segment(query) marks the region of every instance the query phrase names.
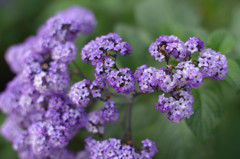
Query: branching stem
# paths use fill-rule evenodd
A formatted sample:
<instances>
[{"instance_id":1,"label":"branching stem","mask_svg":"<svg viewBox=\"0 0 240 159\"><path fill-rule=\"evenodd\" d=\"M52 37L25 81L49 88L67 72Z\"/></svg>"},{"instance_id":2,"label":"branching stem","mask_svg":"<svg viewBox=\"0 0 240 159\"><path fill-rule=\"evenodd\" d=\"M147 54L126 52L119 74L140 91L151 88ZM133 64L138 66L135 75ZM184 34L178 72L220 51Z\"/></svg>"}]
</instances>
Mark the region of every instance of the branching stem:
<instances>
[{"instance_id":1,"label":"branching stem","mask_svg":"<svg viewBox=\"0 0 240 159\"><path fill-rule=\"evenodd\" d=\"M124 140L128 143L127 144L131 145L133 144L132 141L132 109L134 101L137 96L141 94L141 92L139 92L135 91L135 93L130 95L126 96L127 101L128 99L127 110L127 126L125 130L124 134L122 138Z\"/></svg>"},{"instance_id":2,"label":"branching stem","mask_svg":"<svg viewBox=\"0 0 240 159\"><path fill-rule=\"evenodd\" d=\"M85 79L87 79L85 75L82 73L79 67L75 61L73 61L74 66L78 69L76 70L71 70L72 73L77 75Z\"/></svg>"}]
</instances>

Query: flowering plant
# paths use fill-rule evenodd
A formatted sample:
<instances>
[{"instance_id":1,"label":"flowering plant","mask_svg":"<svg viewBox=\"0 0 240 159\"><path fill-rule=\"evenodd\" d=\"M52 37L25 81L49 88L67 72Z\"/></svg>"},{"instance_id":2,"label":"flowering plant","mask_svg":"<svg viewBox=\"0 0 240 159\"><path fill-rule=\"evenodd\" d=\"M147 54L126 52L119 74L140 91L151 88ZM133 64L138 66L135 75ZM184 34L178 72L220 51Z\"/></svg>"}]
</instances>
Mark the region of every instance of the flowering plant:
<instances>
[{"instance_id":1,"label":"flowering plant","mask_svg":"<svg viewBox=\"0 0 240 159\"><path fill-rule=\"evenodd\" d=\"M29 38L21 44L15 45L9 48L6 54L6 60L12 69L17 75L8 85L6 89L0 96L0 108L8 116L2 127L2 135L13 144L14 149L19 153L19 157L23 159L48 159L69 159L130 158L150 159L158 152L155 142L148 139L143 139L141 147L136 146L132 138L131 118L134 100L138 97L147 93L158 92L159 96L156 106L157 110L168 115L168 119L174 123L179 123L182 119L189 118L194 112L192 106L194 102L194 98L191 92L203 84L204 78L211 78L217 80L221 80L225 78L228 66L226 57L219 52L209 48L205 48L204 42L194 36L185 42L173 35L169 36L165 35L160 36L149 47L149 51L152 57L159 62L165 62L165 67L157 68L144 64L135 70L128 68L120 68L117 62L118 56L130 56L132 49L129 43L124 41L117 33L111 33L98 37L85 45L81 51L81 59L86 63L90 63L94 68L94 79L89 79L85 73L84 75L75 60L77 53L77 46L73 43L78 35L91 33L95 28L96 20L92 12L84 8L74 6L51 17L38 31L36 35ZM110 122L114 122L120 118L119 107L122 103L115 102L114 98L121 98L127 101L126 108L127 116L123 117L128 121L121 139L104 137L105 125ZM85 139L85 149L77 152L73 152L67 149L69 143L82 129L86 129L91 135ZM92 109L101 101L104 107ZM81 81L74 81L73 75L80 77ZM74 69L69 67L70 63L75 65Z\"/></svg>"}]
</instances>

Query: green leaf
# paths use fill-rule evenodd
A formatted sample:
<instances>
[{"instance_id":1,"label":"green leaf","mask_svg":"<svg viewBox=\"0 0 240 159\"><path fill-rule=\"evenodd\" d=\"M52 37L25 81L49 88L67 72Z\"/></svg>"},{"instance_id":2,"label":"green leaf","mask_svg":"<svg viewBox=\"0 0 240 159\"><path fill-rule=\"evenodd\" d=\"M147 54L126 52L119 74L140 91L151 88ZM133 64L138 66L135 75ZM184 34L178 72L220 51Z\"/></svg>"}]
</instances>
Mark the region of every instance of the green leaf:
<instances>
[{"instance_id":1,"label":"green leaf","mask_svg":"<svg viewBox=\"0 0 240 159\"><path fill-rule=\"evenodd\" d=\"M203 139L207 139L211 134L213 130L218 124L222 116L224 108L224 104L225 100L221 88L219 84L212 80L213 81L205 81L203 86L202 86L197 90L193 90L194 100L193 108L194 110L194 114L189 118L191 119L186 120L189 127L198 138Z\"/></svg>"},{"instance_id":2,"label":"green leaf","mask_svg":"<svg viewBox=\"0 0 240 159\"><path fill-rule=\"evenodd\" d=\"M203 41L207 41L208 35L208 33L204 28L192 26L187 26L175 25L171 25L165 24L167 25L162 25L159 30L160 30L160 35L174 35L178 37L182 40L187 40L191 37L197 37L201 39Z\"/></svg>"},{"instance_id":3,"label":"green leaf","mask_svg":"<svg viewBox=\"0 0 240 159\"><path fill-rule=\"evenodd\" d=\"M226 30L222 29L215 31L210 35L210 36L208 40L208 46L217 51L219 51L224 54L226 55L230 53L234 48L237 42L236 37L230 32Z\"/></svg>"},{"instance_id":4,"label":"green leaf","mask_svg":"<svg viewBox=\"0 0 240 159\"><path fill-rule=\"evenodd\" d=\"M239 89L240 89L240 67L234 60L230 59L228 59L228 69L227 71L228 73L226 77L226 81L231 84L234 88Z\"/></svg>"},{"instance_id":5,"label":"green leaf","mask_svg":"<svg viewBox=\"0 0 240 159\"><path fill-rule=\"evenodd\" d=\"M239 30L240 26L240 18L239 20L240 12L240 6L236 7L233 13L232 22L232 26L231 24L232 29L237 36L240 37L240 28Z\"/></svg>"},{"instance_id":6,"label":"green leaf","mask_svg":"<svg viewBox=\"0 0 240 159\"><path fill-rule=\"evenodd\" d=\"M9 142L4 138L0 135L0 158L15 159L17 159L17 155L16 151L14 151L10 142ZM6 115L5 115L0 112L0 125L2 125L6 117Z\"/></svg>"},{"instance_id":7,"label":"green leaf","mask_svg":"<svg viewBox=\"0 0 240 159\"><path fill-rule=\"evenodd\" d=\"M146 0L148 1L143 1L137 5L136 4L135 12L135 16L138 24L146 29L147 29L153 33L159 33L158 31L160 26L166 24L171 25L192 26L196 26L200 23L199 16L195 10L194 6L191 5L185 1L181 0L175 1L177 0Z\"/></svg>"},{"instance_id":8,"label":"green leaf","mask_svg":"<svg viewBox=\"0 0 240 159\"><path fill-rule=\"evenodd\" d=\"M240 15L240 6L239 6L237 7L236 7L233 13L232 22L232 23L231 27L234 34L235 35L236 35L238 39L236 47L237 52L234 54L238 56L239 59L240 51L240 28L239 30L240 26L240 17L239 19Z\"/></svg>"}]
</instances>

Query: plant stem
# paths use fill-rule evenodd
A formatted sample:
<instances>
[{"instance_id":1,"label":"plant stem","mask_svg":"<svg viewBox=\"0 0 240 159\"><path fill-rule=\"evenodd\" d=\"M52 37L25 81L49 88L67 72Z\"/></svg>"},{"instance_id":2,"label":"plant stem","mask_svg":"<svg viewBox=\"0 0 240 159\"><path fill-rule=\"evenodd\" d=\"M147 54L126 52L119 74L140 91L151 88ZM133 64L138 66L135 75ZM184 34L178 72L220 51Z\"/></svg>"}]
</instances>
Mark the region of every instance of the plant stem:
<instances>
[{"instance_id":1,"label":"plant stem","mask_svg":"<svg viewBox=\"0 0 240 159\"><path fill-rule=\"evenodd\" d=\"M133 98L135 97L131 96L133 97L129 100L128 109L128 123L127 130L128 140L132 141L132 130L131 126L132 122L131 124L132 120L132 111L133 101L134 99Z\"/></svg>"},{"instance_id":2,"label":"plant stem","mask_svg":"<svg viewBox=\"0 0 240 159\"><path fill-rule=\"evenodd\" d=\"M127 123L127 127L126 125L125 131L122 137L122 140L126 142L127 144L132 145L132 111L133 103L135 99L137 96L142 94L142 92L139 92L135 90L134 93L126 95L127 94L118 94L113 92L107 91L106 90L106 95L118 97L124 98L128 101L126 110L126 114L123 116L123 120L119 123L122 123L120 124Z\"/></svg>"},{"instance_id":3,"label":"plant stem","mask_svg":"<svg viewBox=\"0 0 240 159\"><path fill-rule=\"evenodd\" d=\"M136 96L143 94L141 95L145 94L141 92L137 92L135 89L133 96L133 98L138 97Z\"/></svg>"},{"instance_id":4,"label":"plant stem","mask_svg":"<svg viewBox=\"0 0 240 159\"><path fill-rule=\"evenodd\" d=\"M132 109L134 100L137 96L141 94L140 92L136 92L130 96L126 96L127 101L128 99L127 116L127 126L126 128L123 136L122 139L126 141L127 144L131 145L133 144L132 139Z\"/></svg>"},{"instance_id":5,"label":"plant stem","mask_svg":"<svg viewBox=\"0 0 240 159\"><path fill-rule=\"evenodd\" d=\"M124 94L120 94L108 91L106 91L106 95L117 97L118 97L126 98L126 100L128 96Z\"/></svg>"},{"instance_id":6,"label":"plant stem","mask_svg":"<svg viewBox=\"0 0 240 159\"><path fill-rule=\"evenodd\" d=\"M72 74L73 73L85 79L87 79L85 75L81 72L80 68L74 60L73 62L74 66L78 69L76 70L72 70Z\"/></svg>"}]
</instances>

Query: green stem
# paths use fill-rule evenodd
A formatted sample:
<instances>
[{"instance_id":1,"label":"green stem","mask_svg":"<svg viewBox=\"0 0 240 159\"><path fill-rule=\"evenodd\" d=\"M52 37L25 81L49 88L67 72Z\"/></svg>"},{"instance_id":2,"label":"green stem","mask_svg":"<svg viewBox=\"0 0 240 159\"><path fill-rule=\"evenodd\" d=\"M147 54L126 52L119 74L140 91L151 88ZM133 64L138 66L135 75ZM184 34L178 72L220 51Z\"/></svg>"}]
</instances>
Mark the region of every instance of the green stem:
<instances>
[{"instance_id":1,"label":"green stem","mask_svg":"<svg viewBox=\"0 0 240 159\"><path fill-rule=\"evenodd\" d=\"M77 75L85 79L87 79L85 75L81 72L80 68L74 60L73 62L74 66L78 69L77 70L73 70L71 71L72 73Z\"/></svg>"}]
</instances>

